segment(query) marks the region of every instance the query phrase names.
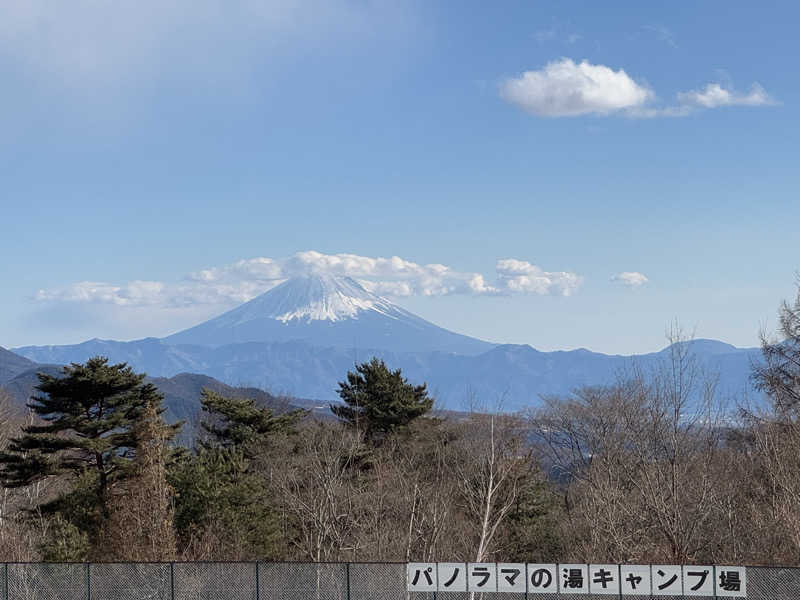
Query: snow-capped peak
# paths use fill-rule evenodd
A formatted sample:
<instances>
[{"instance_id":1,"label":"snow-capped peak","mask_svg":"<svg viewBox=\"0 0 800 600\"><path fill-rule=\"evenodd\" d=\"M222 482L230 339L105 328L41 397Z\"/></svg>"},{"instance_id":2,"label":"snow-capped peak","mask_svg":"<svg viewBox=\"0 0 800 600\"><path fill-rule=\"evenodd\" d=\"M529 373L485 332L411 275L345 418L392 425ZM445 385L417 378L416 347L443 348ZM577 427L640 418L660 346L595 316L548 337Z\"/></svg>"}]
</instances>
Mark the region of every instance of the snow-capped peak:
<instances>
[{"instance_id":1,"label":"snow-capped peak","mask_svg":"<svg viewBox=\"0 0 800 600\"><path fill-rule=\"evenodd\" d=\"M287 280L248 302L208 321L163 338L169 344L181 344L217 347L250 342L263 343L298 341L324 347L356 347L397 351L442 351L468 354L488 350L491 344L445 330L413 314L368 290L352 278L326 275L310 275Z\"/></svg>"},{"instance_id":2,"label":"snow-capped peak","mask_svg":"<svg viewBox=\"0 0 800 600\"><path fill-rule=\"evenodd\" d=\"M442 329L373 293L352 278L327 275L308 275L287 280L248 302L206 322L173 334L163 339L169 344L184 344L217 347L250 342L263 343L298 341L324 347L381 349L399 352L438 351L468 354L488 350L491 344Z\"/></svg>"},{"instance_id":3,"label":"snow-capped peak","mask_svg":"<svg viewBox=\"0 0 800 600\"><path fill-rule=\"evenodd\" d=\"M271 318L286 323L293 321L337 321L356 318L361 311L374 311L394 318L401 310L389 301L366 290L361 284L349 277L336 277L328 275L312 275L303 277L296 277L286 281L230 313L239 324L255 319Z\"/></svg>"}]
</instances>

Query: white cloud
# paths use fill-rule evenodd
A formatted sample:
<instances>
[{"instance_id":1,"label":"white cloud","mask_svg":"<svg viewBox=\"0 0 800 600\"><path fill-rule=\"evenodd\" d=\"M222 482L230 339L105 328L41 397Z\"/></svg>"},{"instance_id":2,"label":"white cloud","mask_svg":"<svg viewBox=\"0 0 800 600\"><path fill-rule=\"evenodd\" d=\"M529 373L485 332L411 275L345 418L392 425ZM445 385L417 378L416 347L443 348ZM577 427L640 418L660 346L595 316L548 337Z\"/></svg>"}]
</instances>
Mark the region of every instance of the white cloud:
<instances>
[{"instance_id":1,"label":"white cloud","mask_svg":"<svg viewBox=\"0 0 800 600\"><path fill-rule=\"evenodd\" d=\"M514 259L504 259L497 262L498 283L501 290L514 293L531 293L543 295L550 294L569 296L578 288L582 281L582 277L570 272L546 272L539 267L528 262Z\"/></svg>"},{"instance_id":2,"label":"white cloud","mask_svg":"<svg viewBox=\"0 0 800 600\"><path fill-rule=\"evenodd\" d=\"M414 295L414 289L410 282L404 281L372 281L359 279L359 282L369 291L375 294L383 296L408 297Z\"/></svg>"},{"instance_id":3,"label":"white cloud","mask_svg":"<svg viewBox=\"0 0 800 600\"><path fill-rule=\"evenodd\" d=\"M750 106L760 106L774 104L774 101L760 84L754 83L746 94L740 94L717 83L709 83L703 89L679 93L677 97L680 104L708 108L715 108L723 106L739 105Z\"/></svg>"},{"instance_id":4,"label":"white cloud","mask_svg":"<svg viewBox=\"0 0 800 600\"><path fill-rule=\"evenodd\" d=\"M539 117L565 117L587 115L607 116L617 114L633 118L679 117L690 115L701 109L711 109L726 106L765 106L777 103L760 84L754 83L747 93L739 93L719 83L708 83L703 89L676 93L677 104L658 105L656 94L647 86L634 80L622 68L616 71L604 65L594 65L585 60L578 64L567 57L548 64L541 69L522 73L519 77L507 79L501 86L501 96L506 100Z\"/></svg>"},{"instance_id":5,"label":"white cloud","mask_svg":"<svg viewBox=\"0 0 800 600\"><path fill-rule=\"evenodd\" d=\"M642 106L653 98L653 93L645 85L637 83L622 68L616 71L604 65L593 65L585 60L578 64L567 57L548 64L540 70L527 71L518 77L506 80L501 91L505 99L536 115L550 117L575 116L589 114L606 115L623 110Z\"/></svg>"},{"instance_id":6,"label":"white cloud","mask_svg":"<svg viewBox=\"0 0 800 600\"><path fill-rule=\"evenodd\" d=\"M354 277L374 293L398 297L417 296L534 294L568 296L576 291L583 278L571 272L550 272L528 262L515 259L497 260L494 283L488 283L482 273L458 271L440 263L420 264L398 257L370 257L351 254L325 254L314 251L304 251L285 258L260 257L242 260L220 267L209 268L190 273L180 282L172 284L150 281L135 281L125 284L82 282L64 288L38 291L34 296L35 300L46 303L90 303L123 306L156 306L170 309L196 307L200 305L229 307L246 301L291 277L316 273Z\"/></svg>"},{"instance_id":7,"label":"white cloud","mask_svg":"<svg viewBox=\"0 0 800 600\"><path fill-rule=\"evenodd\" d=\"M224 267L214 267L190 273L186 278L191 281L212 283L227 279L239 278L257 281L262 280L267 281L282 278L282 265L270 258L258 257L251 259L245 259Z\"/></svg>"},{"instance_id":8,"label":"white cloud","mask_svg":"<svg viewBox=\"0 0 800 600\"><path fill-rule=\"evenodd\" d=\"M121 306L130 305L150 305L159 303L165 290L165 286L162 282L148 281L134 281L122 286L99 282L84 281L76 283L65 288L54 290L39 289L34 296L37 301L94 302Z\"/></svg>"},{"instance_id":9,"label":"white cloud","mask_svg":"<svg viewBox=\"0 0 800 600\"><path fill-rule=\"evenodd\" d=\"M612 281L625 285L632 288L639 288L650 280L643 274L639 272L621 272L611 277Z\"/></svg>"},{"instance_id":10,"label":"white cloud","mask_svg":"<svg viewBox=\"0 0 800 600\"><path fill-rule=\"evenodd\" d=\"M641 107L630 110L626 112L625 116L632 118L642 118L640 119L667 117L684 117L696 112L696 107L688 105L672 105L674 106L650 107Z\"/></svg>"}]
</instances>

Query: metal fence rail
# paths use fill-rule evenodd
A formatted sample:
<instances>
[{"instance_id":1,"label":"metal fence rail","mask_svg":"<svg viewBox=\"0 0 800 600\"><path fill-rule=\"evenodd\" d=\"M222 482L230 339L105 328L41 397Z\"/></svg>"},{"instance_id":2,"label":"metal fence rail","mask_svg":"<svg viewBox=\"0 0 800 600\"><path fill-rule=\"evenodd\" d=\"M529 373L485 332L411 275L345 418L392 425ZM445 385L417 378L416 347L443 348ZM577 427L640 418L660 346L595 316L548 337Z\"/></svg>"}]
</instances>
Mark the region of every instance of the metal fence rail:
<instances>
[{"instance_id":1,"label":"metal fence rail","mask_svg":"<svg viewBox=\"0 0 800 600\"><path fill-rule=\"evenodd\" d=\"M176 562L165 563L3 563L0 569L0 600L318 600L435 600L435 594L407 593L406 563L324 563ZM800 600L800 569L775 567L747 567L747 597L756 600ZM559 596L554 594L475 593L474 600L556 600ZM469 600L469 593L439 593L440 600ZM571 598L600 598L607 600L610 596L582 595ZM683 596L671 596L676 600L682 600Z\"/></svg>"}]
</instances>

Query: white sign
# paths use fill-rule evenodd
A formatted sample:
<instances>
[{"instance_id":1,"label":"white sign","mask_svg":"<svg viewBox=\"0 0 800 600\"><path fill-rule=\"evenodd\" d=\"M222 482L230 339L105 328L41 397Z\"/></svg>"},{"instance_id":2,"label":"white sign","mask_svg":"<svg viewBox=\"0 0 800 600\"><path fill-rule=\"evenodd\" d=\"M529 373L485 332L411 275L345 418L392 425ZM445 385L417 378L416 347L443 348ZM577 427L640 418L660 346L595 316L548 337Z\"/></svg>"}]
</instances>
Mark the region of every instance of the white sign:
<instances>
[{"instance_id":1,"label":"white sign","mask_svg":"<svg viewBox=\"0 0 800 600\"><path fill-rule=\"evenodd\" d=\"M652 565L651 570L652 592L652 596L676 596L683 595L681 566L672 565Z\"/></svg>"},{"instance_id":2,"label":"white sign","mask_svg":"<svg viewBox=\"0 0 800 600\"><path fill-rule=\"evenodd\" d=\"M685 596L714 596L714 566L693 566L683 565L683 587Z\"/></svg>"},{"instance_id":3,"label":"white sign","mask_svg":"<svg viewBox=\"0 0 800 600\"><path fill-rule=\"evenodd\" d=\"M420 593L449 592L459 593L472 592L531 594L578 594L598 596L671 596L737 598L747 598L747 568L741 566L649 565L494 563L407 563L407 591Z\"/></svg>"},{"instance_id":4,"label":"white sign","mask_svg":"<svg viewBox=\"0 0 800 600\"><path fill-rule=\"evenodd\" d=\"M620 592L619 577L619 565L589 565L589 581L590 591L592 595L614 595L619 596Z\"/></svg>"},{"instance_id":5,"label":"white sign","mask_svg":"<svg viewBox=\"0 0 800 600\"><path fill-rule=\"evenodd\" d=\"M528 591L532 593L556 593L558 586L558 572L557 565L553 564L527 564L527 579Z\"/></svg>"},{"instance_id":6,"label":"white sign","mask_svg":"<svg viewBox=\"0 0 800 600\"><path fill-rule=\"evenodd\" d=\"M717 566L715 570L716 572L716 597L746 597L747 593L746 578L746 568L733 566Z\"/></svg>"},{"instance_id":7,"label":"white sign","mask_svg":"<svg viewBox=\"0 0 800 600\"><path fill-rule=\"evenodd\" d=\"M468 563L468 590L471 592L497 592L496 563Z\"/></svg>"},{"instance_id":8,"label":"white sign","mask_svg":"<svg viewBox=\"0 0 800 600\"><path fill-rule=\"evenodd\" d=\"M588 594L589 589L588 580L588 566L585 564L559 564L559 592L563 594Z\"/></svg>"},{"instance_id":9,"label":"white sign","mask_svg":"<svg viewBox=\"0 0 800 600\"><path fill-rule=\"evenodd\" d=\"M497 566L497 592L526 593L526 567L525 563L499 563Z\"/></svg>"},{"instance_id":10,"label":"white sign","mask_svg":"<svg viewBox=\"0 0 800 600\"><path fill-rule=\"evenodd\" d=\"M438 563L437 568L438 584L437 591L442 592L467 592L467 572L465 563Z\"/></svg>"},{"instance_id":11,"label":"white sign","mask_svg":"<svg viewBox=\"0 0 800 600\"><path fill-rule=\"evenodd\" d=\"M651 595L651 573L649 565L622 565L620 568L620 585L622 595Z\"/></svg>"},{"instance_id":12,"label":"white sign","mask_svg":"<svg viewBox=\"0 0 800 600\"><path fill-rule=\"evenodd\" d=\"M408 591L417 592L431 592L436 591L437 587L436 567L436 563L407 563L407 586Z\"/></svg>"}]
</instances>

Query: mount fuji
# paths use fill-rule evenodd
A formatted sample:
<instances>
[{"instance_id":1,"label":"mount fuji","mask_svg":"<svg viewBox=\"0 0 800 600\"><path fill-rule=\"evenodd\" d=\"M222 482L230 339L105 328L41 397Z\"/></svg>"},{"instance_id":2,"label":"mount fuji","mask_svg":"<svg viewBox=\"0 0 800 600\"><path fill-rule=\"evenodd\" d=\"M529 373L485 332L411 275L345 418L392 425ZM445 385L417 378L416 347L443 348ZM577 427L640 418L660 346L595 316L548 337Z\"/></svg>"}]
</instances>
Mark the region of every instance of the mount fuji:
<instances>
[{"instance_id":1,"label":"mount fuji","mask_svg":"<svg viewBox=\"0 0 800 600\"><path fill-rule=\"evenodd\" d=\"M446 330L411 313L384 298L370 292L352 278L323 275L314 275L289 279L252 300L213 319L162 339L168 345L196 345L212 347L252 342L277 342L300 341L316 346L345 348L380 349L398 352L418 352L437 351L467 355L479 354L493 348L493 344Z\"/></svg>"},{"instance_id":2,"label":"mount fuji","mask_svg":"<svg viewBox=\"0 0 800 600\"><path fill-rule=\"evenodd\" d=\"M410 381L427 382L440 408L460 409L468 396L488 401L502 399L505 411L538 405L543 395L569 393L583 385L604 385L635 364L646 371L668 357L668 350L636 356L607 355L586 350L540 352L527 345L498 345L445 330L368 291L354 279L317 275L290 279L248 302L199 325L162 338L148 338L126 342L94 339L75 345L22 347L13 349L15 364L6 356L9 377L27 364L20 356L39 363L60 364L83 361L101 354L113 362L124 362L153 377L172 377L184 372L211 376L228 385L257 387L275 393L325 402L336 399L337 384L356 361L376 356L385 360L391 368L400 368ZM732 396L753 392L749 378L752 363L759 361L760 350L738 348L713 340L694 340L691 346L702 364L720 376L718 391Z\"/></svg>"}]
</instances>

